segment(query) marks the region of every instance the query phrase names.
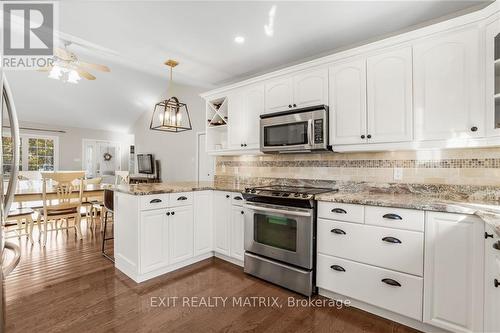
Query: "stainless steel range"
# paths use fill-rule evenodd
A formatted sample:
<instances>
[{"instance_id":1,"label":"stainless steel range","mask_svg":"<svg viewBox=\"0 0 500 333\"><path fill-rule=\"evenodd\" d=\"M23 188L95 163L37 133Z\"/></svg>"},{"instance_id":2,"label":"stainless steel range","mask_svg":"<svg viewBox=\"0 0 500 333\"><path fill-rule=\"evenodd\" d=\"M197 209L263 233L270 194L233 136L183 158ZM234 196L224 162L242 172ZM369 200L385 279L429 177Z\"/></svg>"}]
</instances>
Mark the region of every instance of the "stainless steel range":
<instances>
[{"instance_id":1,"label":"stainless steel range","mask_svg":"<svg viewBox=\"0 0 500 333\"><path fill-rule=\"evenodd\" d=\"M269 186L263 187L247 188L243 194L245 214L245 248L244 271L250 274L308 296L315 292L315 273L316 205L314 195L321 193L335 191L335 189L327 188L283 186Z\"/></svg>"}]
</instances>

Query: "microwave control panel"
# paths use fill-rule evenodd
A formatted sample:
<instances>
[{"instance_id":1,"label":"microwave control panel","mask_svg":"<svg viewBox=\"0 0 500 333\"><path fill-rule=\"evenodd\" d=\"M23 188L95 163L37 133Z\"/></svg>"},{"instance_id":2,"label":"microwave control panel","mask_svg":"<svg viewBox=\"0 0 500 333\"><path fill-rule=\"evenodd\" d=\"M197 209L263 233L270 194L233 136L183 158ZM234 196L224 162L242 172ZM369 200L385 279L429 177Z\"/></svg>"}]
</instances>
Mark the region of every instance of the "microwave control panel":
<instances>
[{"instance_id":1,"label":"microwave control panel","mask_svg":"<svg viewBox=\"0 0 500 333\"><path fill-rule=\"evenodd\" d=\"M315 119L314 122L314 142L315 144L319 144L324 143L324 134L323 136L324 120L322 119Z\"/></svg>"}]
</instances>

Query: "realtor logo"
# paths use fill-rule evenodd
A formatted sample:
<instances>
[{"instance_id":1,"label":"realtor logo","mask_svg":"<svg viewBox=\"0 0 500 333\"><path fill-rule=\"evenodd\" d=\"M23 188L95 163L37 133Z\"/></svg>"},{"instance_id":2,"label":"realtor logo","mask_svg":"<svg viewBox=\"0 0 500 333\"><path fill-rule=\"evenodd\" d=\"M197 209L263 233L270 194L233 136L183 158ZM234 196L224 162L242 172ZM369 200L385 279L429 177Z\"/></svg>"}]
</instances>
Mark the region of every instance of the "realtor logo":
<instances>
[{"instance_id":1,"label":"realtor logo","mask_svg":"<svg viewBox=\"0 0 500 333\"><path fill-rule=\"evenodd\" d=\"M51 66L53 61L57 13L57 3L46 1L42 2L38 1L7 1L2 3L2 25L3 29L2 38L2 67L10 69L35 69L43 67Z\"/></svg>"}]
</instances>

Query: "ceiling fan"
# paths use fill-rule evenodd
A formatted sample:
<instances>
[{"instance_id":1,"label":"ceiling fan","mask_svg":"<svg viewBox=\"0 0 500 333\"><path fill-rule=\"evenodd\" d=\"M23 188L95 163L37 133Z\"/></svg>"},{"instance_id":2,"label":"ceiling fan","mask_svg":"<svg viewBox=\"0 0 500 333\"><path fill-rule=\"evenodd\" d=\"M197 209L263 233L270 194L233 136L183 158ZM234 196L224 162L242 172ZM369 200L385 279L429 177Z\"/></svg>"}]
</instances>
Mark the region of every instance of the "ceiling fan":
<instances>
[{"instance_id":1,"label":"ceiling fan","mask_svg":"<svg viewBox=\"0 0 500 333\"><path fill-rule=\"evenodd\" d=\"M72 83L77 83L82 77L88 80L94 80L97 78L88 71L91 70L95 70L103 72L110 72L110 68L108 66L81 61L76 54L68 50L69 43L65 43L64 48L54 48L54 52L53 65L39 69L39 71L45 72L49 72L49 78L56 79Z\"/></svg>"}]
</instances>

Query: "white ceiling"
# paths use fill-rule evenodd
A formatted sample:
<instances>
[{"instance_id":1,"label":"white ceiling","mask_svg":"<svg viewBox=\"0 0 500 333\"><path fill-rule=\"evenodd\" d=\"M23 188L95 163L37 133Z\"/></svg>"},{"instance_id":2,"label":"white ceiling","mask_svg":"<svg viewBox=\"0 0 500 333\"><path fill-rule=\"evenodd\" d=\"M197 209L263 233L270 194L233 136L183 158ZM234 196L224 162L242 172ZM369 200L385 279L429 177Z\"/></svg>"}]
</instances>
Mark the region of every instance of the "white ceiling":
<instances>
[{"instance_id":1,"label":"white ceiling","mask_svg":"<svg viewBox=\"0 0 500 333\"><path fill-rule=\"evenodd\" d=\"M39 122L63 126L73 126L126 131L144 111L149 111L165 90L167 73L163 62L170 57L181 62L174 72L174 79L179 82L208 89L325 54L341 48L386 36L465 9L482 5L477 1L329 1L257 2L126 1L65 1L60 3L60 31L71 38L94 47L85 49L76 45L69 46L84 60L103 63L111 67L112 73L96 73L97 81L83 81L76 85L48 79L43 72L13 72L9 74L21 120ZM276 5L272 37L266 35L264 26L269 24L269 12ZM241 45L234 43L233 38L238 35L245 36L246 42Z\"/></svg>"}]
</instances>

